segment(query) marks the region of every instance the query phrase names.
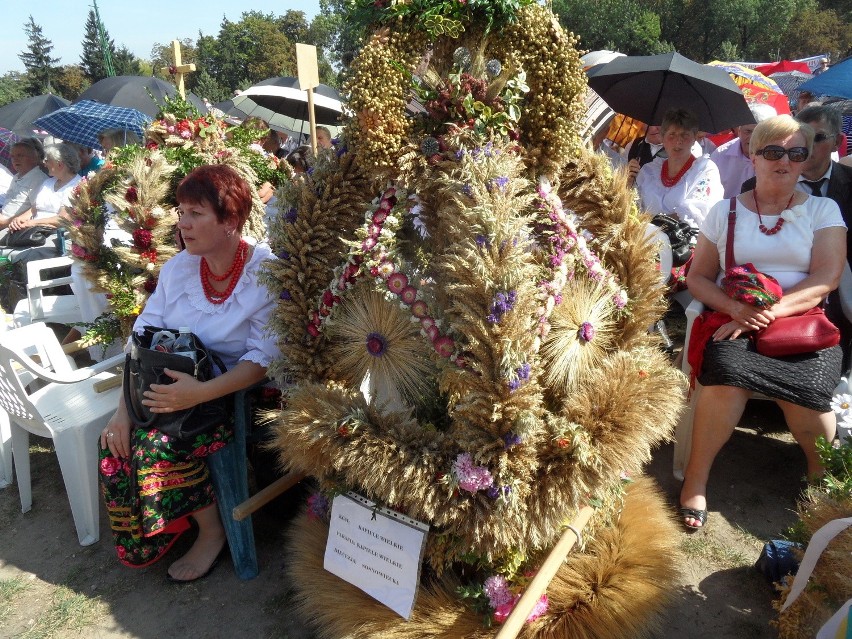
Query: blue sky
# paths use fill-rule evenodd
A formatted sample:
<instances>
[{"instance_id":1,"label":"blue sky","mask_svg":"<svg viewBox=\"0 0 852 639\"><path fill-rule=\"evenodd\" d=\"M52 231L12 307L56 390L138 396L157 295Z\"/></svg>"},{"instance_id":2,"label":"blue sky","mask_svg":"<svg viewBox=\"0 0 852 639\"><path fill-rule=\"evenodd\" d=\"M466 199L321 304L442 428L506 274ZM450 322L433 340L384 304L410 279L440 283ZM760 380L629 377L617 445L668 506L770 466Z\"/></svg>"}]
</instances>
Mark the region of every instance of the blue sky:
<instances>
[{"instance_id":1,"label":"blue sky","mask_svg":"<svg viewBox=\"0 0 852 639\"><path fill-rule=\"evenodd\" d=\"M153 43L167 43L174 39L197 38L199 30L206 35L217 35L223 16L236 22L244 11L254 10L282 16L289 8L304 11L309 20L319 11L318 0L252 0L248 3L231 0L98 0L98 6L101 17L110 36L118 46L125 45L138 57L149 59ZM0 75L9 71L24 71L18 54L26 48L27 40L24 28L30 14L54 46L53 55L61 58L60 64L79 64L87 15L92 5L90 0L37 0L30 2L19 0L0 0L2 7L3 39L0 48Z\"/></svg>"}]
</instances>

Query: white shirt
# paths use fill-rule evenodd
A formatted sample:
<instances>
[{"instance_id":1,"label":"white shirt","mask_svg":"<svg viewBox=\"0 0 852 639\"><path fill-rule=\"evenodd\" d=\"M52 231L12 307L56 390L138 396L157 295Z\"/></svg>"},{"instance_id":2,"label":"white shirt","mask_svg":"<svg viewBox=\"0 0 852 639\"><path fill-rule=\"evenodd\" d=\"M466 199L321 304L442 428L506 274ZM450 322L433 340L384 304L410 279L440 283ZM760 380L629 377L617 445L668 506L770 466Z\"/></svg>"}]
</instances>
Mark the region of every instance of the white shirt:
<instances>
[{"instance_id":1,"label":"white shirt","mask_svg":"<svg viewBox=\"0 0 852 639\"><path fill-rule=\"evenodd\" d=\"M14 178L13 173L4 165L0 163L0 207L2 207L5 202L5 196L11 185Z\"/></svg>"},{"instance_id":2,"label":"white shirt","mask_svg":"<svg viewBox=\"0 0 852 639\"><path fill-rule=\"evenodd\" d=\"M759 219L757 214L746 208L737 200L737 218L734 235L734 255L736 264L752 263L760 271L776 278L784 291L795 285L809 275L814 233L821 229L831 227L845 227L838 205L829 198L810 197L803 203L781 212L785 220L783 227L774 235L769 236L759 231ZM712 207L700 229L702 234L717 246L720 262L719 282L724 274L728 224L729 200L723 200ZM764 225L771 229L776 223L779 215L763 215Z\"/></svg>"},{"instance_id":3,"label":"white shirt","mask_svg":"<svg viewBox=\"0 0 852 639\"><path fill-rule=\"evenodd\" d=\"M44 181L41 187L36 194L34 204L36 212L32 219L41 219L54 216L59 213L61 207L70 207L70 199L75 187L82 179L79 175L75 175L71 180L58 189L55 189L57 179L52 177Z\"/></svg>"},{"instance_id":4,"label":"white shirt","mask_svg":"<svg viewBox=\"0 0 852 639\"><path fill-rule=\"evenodd\" d=\"M713 162L707 157L696 158L691 167L673 187L664 187L660 176L664 160L658 157L641 168L637 176L636 185L640 198L642 207L651 215L662 213L675 216L698 229L710 207L722 198L723 191L719 178L718 170Z\"/></svg>"},{"instance_id":5,"label":"white shirt","mask_svg":"<svg viewBox=\"0 0 852 639\"><path fill-rule=\"evenodd\" d=\"M35 197L40 188L47 178L47 176L39 167L35 167L22 176L15 176L6 194L5 202L2 211L2 215L9 217L14 217L26 211L35 206Z\"/></svg>"},{"instance_id":6,"label":"white shirt","mask_svg":"<svg viewBox=\"0 0 852 639\"><path fill-rule=\"evenodd\" d=\"M134 325L134 330L141 333L145 325L174 329L187 326L211 349L219 355L229 371L240 361L250 361L266 367L280 355L275 338L267 333L265 328L277 300L265 285L258 282L258 272L263 261L274 257L268 246L257 244L231 296L218 306L210 303L204 295L200 277L200 257L182 251L163 265L157 286Z\"/></svg>"},{"instance_id":7,"label":"white shirt","mask_svg":"<svg viewBox=\"0 0 852 639\"><path fill-rule=\"evenodd\" d=\"M820 186L820 192L822 197L827 197L828 185L832 171L833 162L830 162L826 172L820 177L824 180ZM796 189L809 195L813 194L811 187L804 183L806 180L805 176L800 175L796 185Z\"/></svg>"},{"instance_id":8,"label":"white shirt","mask_svg":"<svg viewBox=\"0 0 852 639\"><path fill-rule=\"evenodd\" d=\"M711 160L717 165L724 190L724 196L727 200L740 194L743 182L755 176L754 168L751 158L742 152L740 141L738 137L719 146L710 156Z\"/></svg>"}]
</instances>

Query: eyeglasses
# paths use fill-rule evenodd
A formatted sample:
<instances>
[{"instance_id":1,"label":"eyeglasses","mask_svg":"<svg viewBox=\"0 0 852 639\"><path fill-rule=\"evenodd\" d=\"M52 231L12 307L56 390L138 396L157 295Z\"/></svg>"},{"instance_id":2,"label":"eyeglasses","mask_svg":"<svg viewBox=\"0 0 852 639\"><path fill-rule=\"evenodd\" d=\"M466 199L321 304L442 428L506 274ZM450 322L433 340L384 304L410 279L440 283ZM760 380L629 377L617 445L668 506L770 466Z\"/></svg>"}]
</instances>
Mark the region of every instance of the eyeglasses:
<instances>
[{"instance_id":1,"label":"eyeglasses","mask_svg":"<svg viewBox=\"0 0 852 639\"><path fill-rule=\"evenodd\" d=\"M832 137L834 137L826 133L817 133L814 137L814 143L820 143Z\"/></svg>"},{"instance_id":2,"label":"eyeglasses","mask_svg":"<svg viewBox=\"0 0 852 639\"><path fill-rule=\"evenodd\" d=\"M762 149L756 150L755 155L761 155L767 160L774 161L778 161L786 154L791 162L802 162L806 161L809 155L809 150L805 147L794 147L787 149L780 146L772 145L768 145Z\"/></svg>"}]
</instances>

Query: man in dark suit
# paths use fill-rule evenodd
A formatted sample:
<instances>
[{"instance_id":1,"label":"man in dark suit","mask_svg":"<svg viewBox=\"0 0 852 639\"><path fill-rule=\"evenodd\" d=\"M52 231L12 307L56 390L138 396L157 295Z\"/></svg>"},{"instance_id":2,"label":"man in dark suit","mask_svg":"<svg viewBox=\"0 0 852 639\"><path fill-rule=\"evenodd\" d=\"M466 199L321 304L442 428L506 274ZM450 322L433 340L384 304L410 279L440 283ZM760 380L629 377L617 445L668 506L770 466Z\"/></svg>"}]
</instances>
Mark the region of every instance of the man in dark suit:
<instances>
[{"instance_id":1,"label":"man in dark suit","mask_svg":"<svg viewBox=\"0 0 852 639\"><path fill-rule=\"evenodd\" d=\"M831 156L838 148L842 140L842 120L839 111L827 106L815 105L804 108L795 115L796 119L810 125L816 133L812 151L805 163L797 185L798 190L819 197L829 197L838 204L847 227L847 260L852 267L852 168L832 160ZM840 327L844 352L844 370L848 367L852 348L852 326L842 313L838 292L830 293L825 313ZM756 180L752 178L743 183L741 192L752 190Z\"/></svg>"}]
</instances>

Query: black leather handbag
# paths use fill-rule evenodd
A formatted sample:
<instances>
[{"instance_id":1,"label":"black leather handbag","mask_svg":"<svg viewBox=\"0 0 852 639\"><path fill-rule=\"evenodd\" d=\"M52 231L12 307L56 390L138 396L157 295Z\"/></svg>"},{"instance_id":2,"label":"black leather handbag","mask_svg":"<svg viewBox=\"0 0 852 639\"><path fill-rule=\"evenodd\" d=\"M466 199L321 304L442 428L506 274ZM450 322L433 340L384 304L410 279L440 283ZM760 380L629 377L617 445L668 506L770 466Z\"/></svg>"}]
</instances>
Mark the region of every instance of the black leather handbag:
<instances>
[{"instance_id":1,"label":"black leather handbag","mask_svg":"<svg viewBox=\"0 0 852 639\"><path fill-rule=\"evenodd\" d=\"M9 231L0 241L0 246L11 248L27 248L40 247L44 245L48 237L56 233L57 229L49 226L36 226L14 231Z\"/></svg>"},{"instance_id":2,"label":"black leather handbag","mask_svg":"<svg viewBox=\"0 0 852 639\"><path fill-rule=\"evenodd\" d=\"M671 245L673 261L673 266L682 266L687 262L692 254L694 244L698 234L698 230L686 222L681 221L673 217L663 214L657 214L652 218L651 223L658 226L667 236Z\"/></svg>"},{"instance_id":3,"label":"black leather handbag","mask_svg":"<svg viewBox=\"0 0 852 639\"><path fill-rule=\"evenodd\" d=\"M217 355L205 347L202 341L195 334L190 334L196 350L196 361L183 355L151 349L151 342L155 333L168 329L146 326L142 334L132 333L131 352L127 355L124 373L124 399L130 418L136 428L155 428L168 435L182 441L190 440L198 435L210 432L221 424L230 423L232 418L233 400L232 394L173 413L153 413L141 403L145 392L150 389L151 384L170 384L175 381L163 372L165 368L189 374L203 382L214 378L214 364L223 374L226 370L225 365Z\"/></svg>"}]
</instances>

